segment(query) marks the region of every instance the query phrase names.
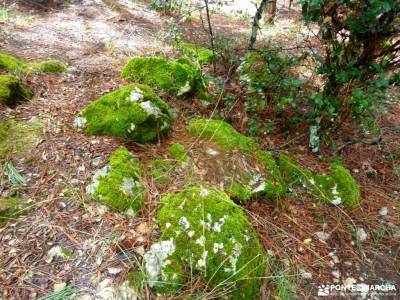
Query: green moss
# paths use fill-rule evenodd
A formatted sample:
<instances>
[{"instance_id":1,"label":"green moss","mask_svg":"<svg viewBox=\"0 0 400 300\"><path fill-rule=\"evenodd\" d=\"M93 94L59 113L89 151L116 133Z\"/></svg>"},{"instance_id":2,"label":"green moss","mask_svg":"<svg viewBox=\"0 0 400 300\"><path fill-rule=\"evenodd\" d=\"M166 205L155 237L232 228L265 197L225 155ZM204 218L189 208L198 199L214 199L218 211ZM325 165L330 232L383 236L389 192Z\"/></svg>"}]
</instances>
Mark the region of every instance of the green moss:
<instances>
[{"instance_id":1,"label":"green moss","mask_svg":"<svg viewBox=\"0 0 400 300\"><path fill-rule=\"evenodd\" d=\"M331 170L330 174L324 175L316 175L315 178L316 184L321 191L321 193L325 199L326 199L330 202L338 204L342 203L346 208L352 208L358 206L360 201L360 189L358 184L352 176L348 170L338 163L331 164Z\"/></svg>"},{"instance_id":2,"label":"green moss","mask_svg":"<svg viewBox=\"0 0 400 300\"><path fill-rule=\"evenodd\" d=\"M144 142L156 140L159 136L168 132L170 128L171 116L168 105L155 94L148 86L137 84L133 84L108 94L100 98L87 106L75 120L75 126L79 128L84 128L85 133L91 135L98 135L115 136L127 138L133 141Z\"/></svg>"},{"instance_id":3,"label":"green moss","mask_svg":"<svg viewBox=\"0 0 400 300\"><path fill-rule=\"evenodd\" d=\"M212 50L211 50L207 48L198 47L194 44L190 43L189 43L182 42L178 43L178 48L182 51L183 55L188 57L193 60L197 61L202 65L211 63L214 55L213 54Z\"/></svg>"},{"instance_id":4,"label":"green moss","mask_svg":"<svg viewBox=\"0 0 400 300\"><path fill-rule=\"evenodd\" d=\"M29 159L31 154L31 150L41 142L43 138L43 122L35 117L27 121L19 121L12 119L0 121L0 161L7 159Z\"/></svg>"},{"instance_id":5,"label":"green moss","mask_svg":"<svg viewBox=\"0 0 400 300\"><path fill-rule=\"evenodd\" d=\"M159 182L165 182L175 170L174 162L172 160L166 159L158 159L151 161L151 174L154 179Z\"/></svg>"},{"instance_id":6,"label":"green moss","mask_svg":"<svg viewBox=\"0 0 400 300\"><path fill-rule=\"evenodd\" d=\"M162 233L160 239L144 256L145 268L150 284L158 292L165 294L176 294L184 283L190 280L195 283L199 277L212 289L214 294L225 292L230 299L255 299L260 287L260 277L263 277L266 269L266 259L261 245L245 214L225 193L211 188L201 187L191 187L182 192L167 195L162 198L162 205L156 218Z\"/></svg>"},{"instance_id":7,"label":"green moss","mask_svg":"<svg viewBox=\"0 0 400 300\"><path fill-rule=\"evenodd\" d=\"M254 197L254 194L252 189L248 186L240 184L236 182L233 182L231 186L226 190L226 193L233 199L243 204L247 202Z\"/></svg>"},{"instance_id":8,"label":"green moss","mask_svg":"<svg viewBox=\"0 0 400 300\"><path fill-rule=\"evenodd\" d=\"M204 85L200 71L195 64L190 61L185 59L181 59L173 61L168 61L162 57L137 57L130 60L124 67L121 73L121 77L129 81L131 81L146 84L160 90L166 91L172 95L180 96L184 94L199 91L204 89Z\"/></svg>"},{"instance_id":9,"label":"green moss","mask_svg":"<svg viewBox=\"0 0 400 300\"><path fill-rule=\"evenodd\" d=\"M183 145L178 143L175 143L168 148L168 152L170 155L172 157L178 161L182 163L187 163L188 159L188 156L185 149Z\"/></svg>"},{"instance_id":10,"label":"green moss","mask_svg":"<svg viewBox=\"0 0 400 300\"><path fill-rule=\"evenodd\" d=\"M189 123L189 133L195 137L199 137L203 139L208 139L216 143L220 146L227 150L232 150L249 151L256 150L258 147L257 143L251 138L245 136L236 131L231 125L221 120L208 119L198 119Z\"/></svg>"},{"instance_id":11,"label":"green moss","mask_svg":"<svg viewBox=\"0 0 400 300\"><path fill-rule=\"evenodd\" d=\"M15 57L8 54L0 51L0 70L13 71L24 73L27 69L26 64Z\"/></svg>"},{"instance_id":12,"label":"green moss","mask_svg":"<svg viewBox=\"0 0 400 300\"><path fill-rule=\"evenodd\" d=\"M21 81L17 76L11 75L0 75L0 102L8 106L13 107L17 104L22 101L29 100L32 96L32 94L27 87L23 85Z\"/></svg>"},{"instance_id":13,"label":"green moss","mask_svg":"<svg viewBox=\"0 0 400 300\"><path fill-rule=\"evenodd\" d=\"M45 73L59 73L66 72L68 69L64 63L57 60L47 60L49 61L45 61L37 63L29 64L29 66L33 69L38 70Z\"/></svg>"},{"instance_id":14,"label":"green moss","mask_svg":"<svg viewBox=\"0 0 400 300\"><path fill-rule=\"evenodd\" d=\"M352 208L360 204L360 191L359 186L348 170L338 163L331 164L331 173L321 175L300 166L291 158L285 155L280 155L280 164L281 172L289 186L295 187L297 186L301 186L309 192L324 201L330 203L337 205L342 204L347 208Z\"/></svg>"},{"instance_id":15,"label":"green moss","mask_svg":"<svg viewBox=\"0 0 400 300\"><path fill-rule=\"evenodd\" d=\"M15 220L17 218L23 214L28 212L29 207L28 206L28 202L18 198L0 198L0 227L4 226L7 222Z\"/></svg>"},{"instance_id":16,"label":"green moss","mask_svg":"<svg viewBox=\"0 0 400 300\"><path fill-rule=\"evenodd\" d=\"M143 170L139 159L134 156L124 147L120 147L110 155L109 163L95 174L91 183L86 188L87 194L91 195L95 201L107 205L116 210L123 211L127 211L130 213L135 213L139 212L143 205L144 201L144 195L145 189L142 183Z\"/></svg>"},{"instance_id":17,"label":"green moss","mask_svg":"<svg viewBox=\"0 0 400 300\"><path fill-rule=\"evenodd\" d=\"M68 70L65 64L57 60L51 60L39 62L26 62L4 52L0 52L0 70L16 72L20 73L27 74L33 71L36 71L48 73L58 73L63 72Z\"/></svg>"}]
</instances>

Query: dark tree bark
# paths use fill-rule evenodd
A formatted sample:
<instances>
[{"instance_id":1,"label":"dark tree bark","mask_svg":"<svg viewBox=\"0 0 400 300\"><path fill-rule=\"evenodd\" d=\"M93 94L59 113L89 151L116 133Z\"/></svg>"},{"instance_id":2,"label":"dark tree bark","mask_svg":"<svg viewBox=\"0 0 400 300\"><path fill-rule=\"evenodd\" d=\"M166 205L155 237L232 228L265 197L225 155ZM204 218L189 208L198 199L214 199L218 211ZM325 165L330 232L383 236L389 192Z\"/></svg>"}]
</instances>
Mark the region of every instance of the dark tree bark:
<instances>
[{"instance_id":1,"label":"dark tree bark","mask_svg":"<svg viewBox=\"0 0 400 300\"><path fill-rule=\"evenodd\" d=\"M267 13L268 17L267 22L269 23L273 23L274 19L275 19L277 3L277 0L269 0L267 4Z\"/></svg>"},{"instance_id":2,"label":"dark tree bark","mask_svg":"<svg viewBox=\"0 0 400 300\"><path fill-rule=\"evenodd\" d=\"M259 22L262 17L262 14L264 11L268 2L268 0L262 0L257 10L253 19L252 29L248 47L249 49L253 49L255 43L257 38L257 34L259 29Z\"/></svg>"}]
</instances>

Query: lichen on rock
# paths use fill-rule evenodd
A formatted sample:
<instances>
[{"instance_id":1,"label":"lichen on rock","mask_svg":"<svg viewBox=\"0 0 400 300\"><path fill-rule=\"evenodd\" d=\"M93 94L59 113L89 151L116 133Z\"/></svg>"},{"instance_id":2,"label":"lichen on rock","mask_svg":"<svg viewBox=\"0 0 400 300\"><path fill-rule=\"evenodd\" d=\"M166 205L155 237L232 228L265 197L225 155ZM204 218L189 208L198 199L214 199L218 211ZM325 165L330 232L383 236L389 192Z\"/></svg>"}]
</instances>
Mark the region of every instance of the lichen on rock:
<instances>
[{"instance_id":1,"label":"lichen on rock","mask_svg":"<svg viewBox=\"0 0 400 300\"><path fill-rule=\"evenodd\" d=\"M12 75L0 75L0 102L8 106L12 107L16 106L20 102L25 101L31 99L32 95L31 91L22 83L19 77Z\"/></svg>"},{"instance_id":2,"label":"lichen on rock","mask_svg":"<svg viewBox=\"0 0 400 300\"><path fill-rule=\"evenodd\" d=\"M0 51L0 70L15 72L24 74L28 74L31 72L57 73L64 72L68 70L66 66L63 62L53 59L45 61L37 62L26 62L15 57L9 54Z\"/></svg>"},{"instance_id":3,"label":"lichen on rock","mask_svg":"<svg viewBox=\"0 0 400 300\"><path fill-rule=\"evenodd\" d=\"M286 155L280 155L280 164L281 172L289 187L295 187L299 186L305 189L319 198L323 201L336 205L340 205L341 204L347 208L352 208L358 206L360 201L360 189L358 184L347 169L338 163L333 163L331 166L331 172L327 174L319 174L309 169L302 167L296 163L294 159Z\"/></svg>"},{"instance_id":4,"label":"lichen on rock","mask_svg":"<svg viewBox=\"0 0 400 300\"><path fill-rule=\"evenodd\" d=\"M0 121L0 161L6 159L10 159L14 160L23 159L27 160L31 158L31 150L41 142L43 138L43 130L44 126L42 120L34 117L29 120L21 120L9 119L4 121Z\"/></svg>"},{"instance_id":5,"label":"lichen on rock","mask_svg":"<svg viewBox=\"0 0 400 300\"><path fill-rule=\"evenodd\" d=\"M151 88L145 85L133 84L105 95L88 105L76 118L73 125L78 128L83 128L86 134L91 135L101 135L123 137L133 141L142 142L152 141L169 131L172 118L168 105L155 94Z\"/></svg>"},{"instance_id":6,"label":"lichen on rock","mask_svg":"<svg viewBox=\"0 0 400 300\"><path fill-rule=\"evenodd\" d=\"M141 83L148 85L156 89L168 92L172 95L181 96L188 93L203 92L204 90L204 83L202 79L200 70L198 66L189 60L184 58L172 61L169 61L163 57L155 56L157 57L136 57L130 60L124 67L121 73L121 77L129 81Z\"/></svg>"},{"instance_id":7,"label":"lichen on rock","mask_svg":"<svg viewBox=\"0 0 400 300\"><path fill-rule=\"evenodd\" d=\"M145 189L142 182L143 170L139 159L137 158L124 147L120 147L111 154L108 164L96 172L90 184L86 188L86 193L91 196L92 196L95 201L106 205L118 211L127 211L134 214L138 213L142 207L144 202L144 195Z\"/></svg>"},{"instance_id":8,"label":"lichen on rock","mask_svg":"<svg viewBox=\"0 0 400 300\"><path fill-rule=\"evenodd\" d=\"M165 294L176 294L184 283L190 279L195 280L200 277L204 282L209 284L211 290L215 293L225 291L229 298L236 299L254 299L259 290L260 284L260 277L264 276L266 264L266 257L255 233L242 210L223 192L204 186L188 188L182 192L167 195L162 198L162 206L157 215L157 221L162 233L159 241L153 245L144 256L144 266L150 285L158 292Z\"/></svg>"}]
</instances>

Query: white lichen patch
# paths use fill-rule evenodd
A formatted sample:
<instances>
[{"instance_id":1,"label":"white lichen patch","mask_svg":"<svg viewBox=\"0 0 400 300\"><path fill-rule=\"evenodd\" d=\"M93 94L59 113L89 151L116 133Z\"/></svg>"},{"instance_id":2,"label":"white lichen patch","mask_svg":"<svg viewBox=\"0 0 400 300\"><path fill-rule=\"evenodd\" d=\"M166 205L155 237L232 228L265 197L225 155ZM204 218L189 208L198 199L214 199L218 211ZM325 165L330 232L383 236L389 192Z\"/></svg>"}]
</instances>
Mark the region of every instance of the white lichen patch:
<instances>
[{"instance_id":1,"label":"white lichen patch","mask_svg":"<svg viewBox=\"0 0 400 300\"><path fill-rule=\"evenodd\" d=\"M129 133L133 132L136 128L136 125L133 123L131 123L128 128L127 131Z\"/></svg>"},{"instance_id":2,"label":"white lichen patch","mask_svg":"<svg viewBox=\"0 0 400 300\"><path fill-rule=\"evenodd\" d=\"M112 168L108 165L105 165L104 167L97 171L93 177L92 181L86 188L86 194L91 195L95 195L98 185L99 186L101 178L107 176L111 169Z\"/></svg>"},{"instance_id":3,"label":"white lichen patch","mask_svg":"<svg viewBox=\"0 0 400 300\"><path fill-rule=\"evenodd\" d=\"M158 116L162 114L159 108L154 105L151 101L144 101L146 102L142 102L139 104L142 109L149 115L156 116Z\"/></svg>"},{"instance_id":4,"label":"white lichen patch","mask_svg":"<svg viewBox=\"0 0 400 300\"><path fill-rule=\"evenodd\" d=\"M86 126L87 120L85 117L79 116L75 118L73 123L74 127L80 129L80 128L84 128Z\"/></svg>"},{"instance_id":5,"label":"white lichen patch","mask_svg":"<svg viewBox=\"0 0 400 300\"><path fill-rule=\"evenodd\" d=\"M211 156L215 156L219 154L219 152L211 148L207 148L206 150L206 154L207 154Z\"/></svg>"},{"instance_id":6,"label":"white lichen patch","mask_svg":"<svg viewBox=\"0 0 400 300\"><path fill-rule=\"evenodd\" d=\"M209 193L209 191L208 190L203 188L203 189L200 190L200 196L203 197L207 196Z\"/></svg>"},{"instance_id":7,"label":"white lichen patch","mask_svg":"<svg viewBox=\"0 0 400 300\"><path fill-rule=\"evenodd\" d=\"M342 200L337 190L337 185L335 184L336 185L332 188L332 192L333 198L331 202L332 204L337 205L338 205L342 203Z\"/></svg>"},{"instance_id":8,"label":"white lichen patch","mask_svg":"<svg viewBox=\"0 0 400 300\"><path fill-rule=\"evenodd\" d=\"M73 258L73 254L67 249L60 246L54 246L49 250L45 259L46 264L47 263L51 263L53 261L54 257L59 257L65 259L69 259Z\"/></svg>"},{"instance_id":9,"label":"white lichen patch","mask_svg":"<svg viewBox=\"0 0 400 300\"><path fill-rule=\"evenodd\" d=\"M133 178L123 178L121 189L121 190L125 195L129 196L133 196L134 194L134 190L137 185L136 181L133 180Z\"/></svg>"},{"instance_id":10,"label":"white lichen patch","mask_svg":"<svg viewBox=\"0 0 400 300\"><path fill-rule=\"evenodd\" d=\"M263 192L265 190L265 186L266 186L265 182L261 182L256 188L254 188L252 192L255 193Z\"/></svg>"},{"instance_id":11,"label":"white lichen patch","mask_svg":"<svg viewBox=\"0 0 400 300\"><path fill-rule=\"evenodd\" d=\"M128 99L132 102L137 102L143 99L144 98L143 91L137 87L135 87L131 92Z\"/></svg>"},{"instance_id":12,"label":"white lichen patch","mask_svg":"<svg viewBox=\"0 0 400 300\"><path fill-rule=\"evenodd\" d=\"M213 247L213 251L215 254L218 253L219 250L223 249L224 245L223 243L214 243Z\"/></svg>"},{"instance_id":13,"label":"white lichen patch","mask_svg":"<svg viewBox=\"0 0 400 300\"><path fill-rule=\"evenodd\" d=\"M202 247L204 247L206 239L205 240L205 236L201 235L203 236L201 236L194 242L197 244Z\"/></svg>"},{"instance_id":14,"label":"white lichen patch","mask_svg":"<svg viewBox=\"0 0 400 300\"><path fill-rule=\"evenodd\" d=\"M208 254L208 251L203 251L202 256L197 262L197 266L200 268L204 268L206 267L206 263Z\"/></svg>"},{"instance_id":15,"label":"white lichen patch","mask_svg":"<svg viewBox=\"0 0 400 300\"><path fill-rule=\"evenodd\" d=\"M175 245L172 238L169 240L163 241L153 244L148 252L144 254L144 260L145 270L150 280L149 284L152 288L155 284L164 267L168 266L172 262L167 258L174 253L175 249Z\"/></svg>"},{"instance_id":16,"label":"white lichen patch","mask_svg":"<svg viewBox=\"0 0 400 300\"><path fill-rule=\"evenodd\" d=\"M190 226L190 224L186 217L181 217L179 220L179 224L186 230L188 230Z\"/></svg>"},{"instance_id":17,"label":"white lichen patch","mask_svg":"<svg viewBox=\"0 0 400 300\"><path fill-rule=\"evenodd\" d=\"M192 88L189 81L186 81L185 85L180 88L177 94L177 96L180 96L191 91Z\"/></svg>"}]
</instances>

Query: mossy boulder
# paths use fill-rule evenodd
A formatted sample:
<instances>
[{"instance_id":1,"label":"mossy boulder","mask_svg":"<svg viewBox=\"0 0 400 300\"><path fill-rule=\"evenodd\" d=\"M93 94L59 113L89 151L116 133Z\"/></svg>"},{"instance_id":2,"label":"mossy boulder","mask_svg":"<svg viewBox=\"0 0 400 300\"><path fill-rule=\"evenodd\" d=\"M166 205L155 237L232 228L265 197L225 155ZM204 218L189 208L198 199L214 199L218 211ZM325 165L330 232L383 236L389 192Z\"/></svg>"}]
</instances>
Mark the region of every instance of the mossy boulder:
<instances>
[{"instance_id":1,"label":"mossy boulder","mask_svg":"<svg viewBox=\"0 0 400 300\"><path fill-rule=\"evenodd\" d=\"M60 61L56 60L50 60L39 62L26 62L4 52L0 52L0 70L2 70L20 73L27 74L31 72L59 73L63 72L68 70L65 64Z\"/></svg>"},{"instance_id":2,"label":"mossy boulder","mask_svg":"<svg viewBox=\"0 0 400 300\"><path fill-rule=\"evenodd\" d=\"M209 187L191 187L181 192L167 195L162 198L162 206L158 212L156 220L161 230L161 236L158 242L152 245L150 249L144 256L144 266L150 286L160 293L165 294L176 294L188 280L194 282L199 278L210 288L210 295L223 294L232 299L255 299L260 287L260 278L264 276L266 268L266 257L257 236L243 211L225 193Z\"/></svg>"},{"instance_id":3,"label":"mossy boulder","mask_svg":"<svg viewBox=\"0 0 400 300\"><path fill-rule=\"evenodd\" d=\"M75 127L84 129L85 133L89 135L101 135L123 137L133 141L142 142L146 142L156 140L160 136L167 133L169 131L172 118L168 105L155 94L151 88L145 85L137 84L133 84L105 95L87 106L74 121Z\"/></svg>"},{"instance_id":4,"label":"mossy boulder","mask_svg":"<svg viewBox=\"0 0 400 300\"><path fill-rule=\"evenodd\" d=\"M120 147L111 154L108 164L96 172L91 182L86 188L86 193L91 196L92 196L95 201L108 206L119 211L125 211L131 214L137 214L143 206L145 189L142 181L143 171L142 166L138 158L136 157L124 147Z\"/></svg>"},{"instance_id":5,"label":"mossy boulder","mask_svg":"<svg viewBox=\"0 0 400 300\"><path fill-rule=\"evenodd\" d=\"M43 139L43 132L44 126L42 120L34 117L29 120L19 120L11 119L3 121L0 121L0 161L7 159L13 159L11 160L22 159L28 160L31 156L31 150L39 144Z\"/></svg>"},{"instance_id":6,"label":"mossy boulder","mask_svg":"<svg viewBox=\"0 0 400 300\"><path fill-rule=\"evenodd\" d=\"M298 165L293 158L285 155L280 155L280 164L281 172L290 187L295 187L299 186L304 188L309 192L319 198L323 201L337 205L343 204L347 208L352 208L358 206L360 202L360 190L359 185L346 168L338 163L333 163L331 166L331 172L327 174L319 174Z\"/></svg>"},{"instance_id":7,"label":"mossy boulder","mask_svg":"<svg viewBox=\"0 0 400 300\"><path fill-rule=\"evenodd\" d=\"M129 81L141 83L148 85L158 90L165 91L172 95L180 96L186 94L198 92L204 92L204 84L199 67L188 59L184 58L172 61L168 61L165 57L137 57L130 60L124 67L121 73L121 77Z\"/></svg>"},{"instance_id":8,"label":"mossy boulder","mask_svg":"<svg viewBox=\"0 0 400 300\"><path fill-rule=\"evenodd\" d=\"M0 227L4 226L7 223L11 221L15 221L18 217L28 212L29 208L29 203L28 201L17 198L0 198Z\"/></svg>"},{"instance_id":9,"label":"mossy boulder","mask_svg":"<svg viewBox=\"0 0 400 300\"><path fill-rule=\"evenodd\" d=\"M21 81L17 76L11 75L0 75L0 102L8 106L13 107L20 102L25 101L31 99L32 95L30 91Z\"/></svg>"},{"instance_id":10,"label":"mossy boulder","mask_svg":"<svg viewBox=\"0 0 400 300\"><path fill-rule=\"evenodd\" d=\"M285 194L285 188L283 184L279 168L270 152L261 150L256 141L239 133L229 124L221 120L214 120L198 119L189 123L189 133L196 137L214 142L226 151L230 152L231 159L225 163L223 167L225 170L232 169L232 172L227 171L225 175L225 190L231 198L243 203L254 197L260 195L264 195L269 198L279 200ZM255 167L250 168L251 164ZM233 164L231 168L228 167Z\"/></svg>"}]
</instances>

